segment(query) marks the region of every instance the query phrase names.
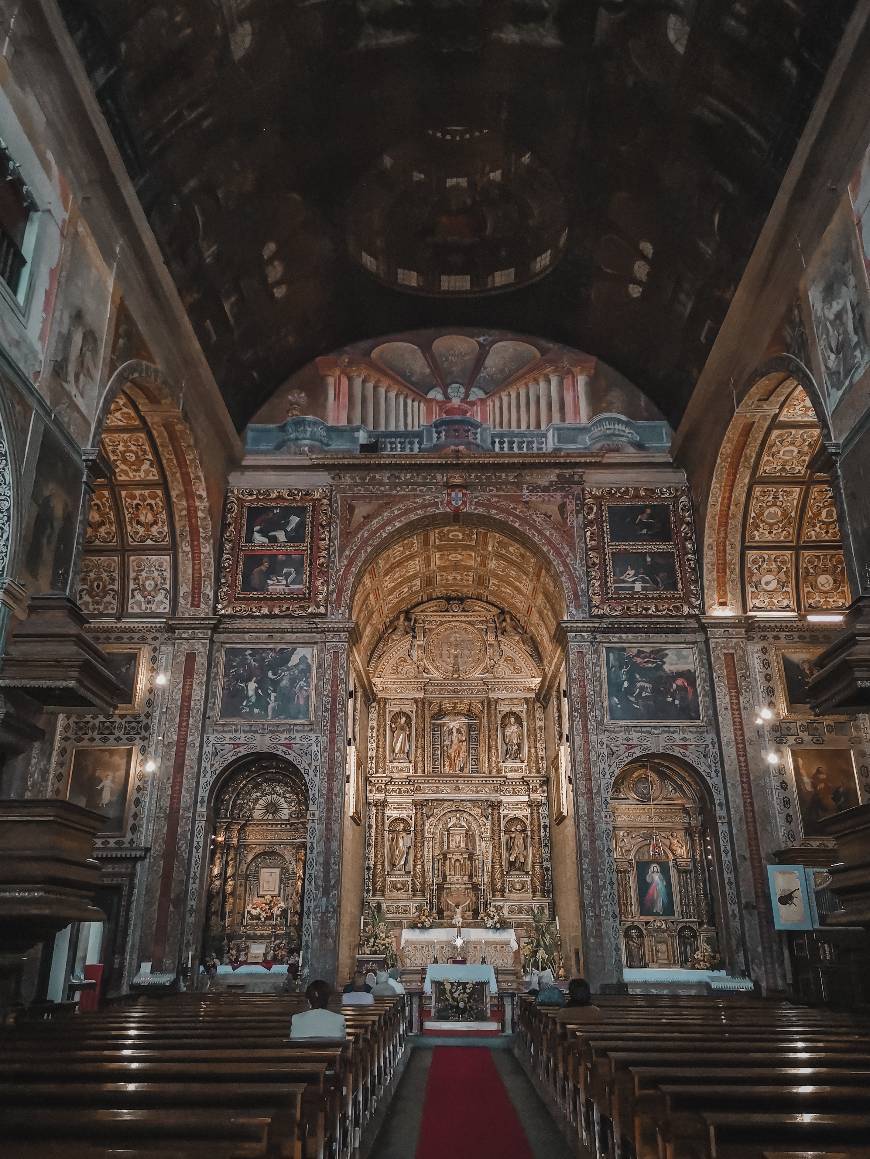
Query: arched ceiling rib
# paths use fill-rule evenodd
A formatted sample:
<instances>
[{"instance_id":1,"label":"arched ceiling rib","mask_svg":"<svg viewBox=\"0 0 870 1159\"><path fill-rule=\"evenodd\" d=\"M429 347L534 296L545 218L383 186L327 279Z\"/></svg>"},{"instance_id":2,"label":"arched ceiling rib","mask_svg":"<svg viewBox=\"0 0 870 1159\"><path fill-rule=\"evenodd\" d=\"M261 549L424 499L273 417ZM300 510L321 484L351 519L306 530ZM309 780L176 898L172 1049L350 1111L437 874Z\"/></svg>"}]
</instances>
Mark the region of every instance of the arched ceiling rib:
<instances>
[{"instance_id":1,"label":"arched ceiling rib","mask_svg":"<svg viewBox=\"0 0 870 1159\"><path fill-rule=\"evenodd\" d=\"M559 622L564 616L564 603L559 583L545 558L514 538L496 530L462 524L423 530L398 540L384 550L365 571L354 596L353 615L360 633L360 653L367 659L388 626L406 610L428 600L444 597L473 597L507 610L534 639L542 658L550 655Z\"/></svg>"}]
</instances>

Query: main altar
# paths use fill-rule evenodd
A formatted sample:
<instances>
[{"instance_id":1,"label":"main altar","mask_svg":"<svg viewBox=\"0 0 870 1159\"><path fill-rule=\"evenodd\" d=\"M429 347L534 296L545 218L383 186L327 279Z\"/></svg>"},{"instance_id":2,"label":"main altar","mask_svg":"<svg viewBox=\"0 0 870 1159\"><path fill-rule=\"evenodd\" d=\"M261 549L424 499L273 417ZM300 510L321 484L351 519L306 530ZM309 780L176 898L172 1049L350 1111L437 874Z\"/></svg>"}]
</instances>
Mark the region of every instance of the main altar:
<instances>
[{"instance_id":1,"label":"main altar","mask_svg":"<svg viewBox=\"0 0 870 1159\"><path fill-rule=\"evenodd\" d=\"M457 931L455 927L437 927L429 929L404 928L400 937L400 958L402 965L409 968L418 967L422 968L434 963L448 963L452 958L461 957L471 965L485 964L495 968L509 968L516 964L516 955L518 943L514 929L461 928L462 941L461 950L456 945Z\"/></svg>"}]
</instances>

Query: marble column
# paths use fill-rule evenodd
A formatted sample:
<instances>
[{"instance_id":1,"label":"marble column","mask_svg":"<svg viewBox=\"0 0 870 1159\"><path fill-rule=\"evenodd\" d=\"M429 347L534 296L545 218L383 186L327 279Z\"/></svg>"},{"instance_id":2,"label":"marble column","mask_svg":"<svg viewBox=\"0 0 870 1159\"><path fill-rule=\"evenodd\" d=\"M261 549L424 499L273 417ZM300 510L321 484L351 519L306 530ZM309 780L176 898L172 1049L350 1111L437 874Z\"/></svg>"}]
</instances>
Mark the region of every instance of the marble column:
<instances>
[{"instance_id":1,"label":"marble column","mask_svg":"<svg viewBox=\"0 0 870 1159\"><path fill-rule=\"evenodd\" d=\"M491 893L493 897L505 897L505 874L503 856L501 802L496 800L491 803L490 822L491 850Z\"/></svg>"},{"instance_id":2,"label":"marble column","mask_svg":"<svg viewBox=\"0 0 870 1159\"><path fill-rule=\"evenodd\" d=\"M385 393L385 429L395 430L399 425L396 414L397 408L397 398L395 392L388 389Z\"/></svg>"},{"instance_id":3,"label":"marble column","mask_svg":"<svg viewBox=\"0 0 870 1159\"><path fill-rule=\"evenodd\" d=\"M352 373L349 378L349 411L348 420L350 425L359 425L363 422L362 399L362 375L358 373Z\"/></svg>"},{"instance_id":4,"label":"marble column","mask_svg":"<svg viewBox=\"0 0 870 1159\"><path fill-rule=\"evenodd\" d=\"M529 429L540 429L540 387L538 381L530 381L526 386L529 402Z\"/></svg>"},{"instance_id":5,"label":"marble column","mask_svg":"<svg viewBox=\"0 0 870 1159\"><path fill-rule=\"evenodd\" d=\"M414 822L411 882L411 896L425 896L426 888L425 861L425 803L417 800L414 804Z\"/></svg>"},{"instance_id":6,"label":"marble column","mask_svg":"<svg viewBox=\"0 0 870 1159\"><path fill-rule=\"evenodd\" d=\"M593 416L591 381L589 374L575 375L579 423L588 424Z\"/></svg>"},{"instance_id":7,"label":"marble column","mask_svg":"<svg viewBox=\"0 0 870 1159\"><path fill-rule=\"evenodd\" d=\"M518 388L520 408L519 420L521 429L526 430L530 428L529 415L529 392L527 386L523 386Z\"/></svg>"},{"instance_id":8,"label":"marble column","mask_svg":"<svg viewBox=\"0 0 870 1159\"><path fill-rule=\"evenodd\" d=\"M374 389L374 429L379 430L384 430L386 426L385 387L381 384L375 384Z\"/></svg>"},{"instance_id":9,"label":"marble column","mask_svg":"<svg viewBox=\"0 0 870 1159\"><path fill-rule=\"evenodd\" d=\"M530 801L530 832L531 854L531 891L533 897L544 897L544 886L545 882L543 862L541 813L541 801L533 796Z\"/></svg>"},{"instance_id":10,"label":"marble column","mask_svg":"<svg viewBox=\"0 0 870 1159\"><path fill-rule=\"evenodd\" d=\"M543 378L538 381L540 405L540 425L541 429L545 429L551 423L551 397L549 383L548 379Z\"/></svg>"},{"instance_id":11,"label":"marble column","mask_svg":"<svg viewBox=\"0 0 870 1159\"><path fill-rule=\"evenodd\" d=\"M549 375L549 383L552 412L552 423L564 422L562 376L556 372Z\"/></svg>"},{"instance_id":12,"label":"marble column","mask_svg":"<svg viewBox=\"0 0 870 1159\"><path fill-rule=\"evenodd\" d=\"M323 379L326 395L326 421L330 424L335 424L337 420L336 415L336 393L337 379L335 374L324 374Z\"/></svg>"},{"instance_id":13,"label":"marble column","mask_svg":"<svg viewBox=\"0 0 870 1159\"><path fill-rule=\"evenodd\" d=\"M372 895L379 898L384 898L386 887L385 852L385 800L381 798L374 802L373 809L374 820L373 839Z\"/></svg>"},{"instance_id":14,"label":"marble column","mask_svg":"<svg viewBox=\"0 0 870 1159\"><path fill-rule=\"evenodd\" d=\"M374 393L374 384L369 380L363 380L363 422L370 431L375 428Z\"/></svg>"}]
</instances>

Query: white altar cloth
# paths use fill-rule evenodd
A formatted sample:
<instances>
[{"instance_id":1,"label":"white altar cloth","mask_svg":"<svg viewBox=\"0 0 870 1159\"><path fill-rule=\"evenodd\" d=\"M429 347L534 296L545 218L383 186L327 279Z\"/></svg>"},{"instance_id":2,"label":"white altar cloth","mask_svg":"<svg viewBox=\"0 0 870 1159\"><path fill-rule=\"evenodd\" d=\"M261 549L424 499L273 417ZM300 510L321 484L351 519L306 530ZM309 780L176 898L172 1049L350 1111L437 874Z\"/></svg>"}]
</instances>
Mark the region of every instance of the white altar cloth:
<instances>
[{"instance_id":1,"label":"white altar cloth","mask_svg":"<svg viewBox=\"0 0 870 1159\"><path fill-rule=\"evenodd\" d=\"M479 981L488 982L491 995L496 995L498 990L495 972L491 965L429 965L426 970L424 985L424 994L428 995L432 994L432 982L439 981L475 982Z\"/></svg>"},{"instance_id":2,"label":"white altar cloth","mask_svg":"<svg viewBox=\"0 0 870 1159\"><path fill-rule=\"evenodd\" d=\"M514 929L494 929L471 927L462 927L462 936L465 943L500 944L509 946L512 952L519 948ZM456 927L434 927L429 929L407 928L401 931L401 948L413 943L454 942L456 937Z\"/></svg>"}]
</instances>

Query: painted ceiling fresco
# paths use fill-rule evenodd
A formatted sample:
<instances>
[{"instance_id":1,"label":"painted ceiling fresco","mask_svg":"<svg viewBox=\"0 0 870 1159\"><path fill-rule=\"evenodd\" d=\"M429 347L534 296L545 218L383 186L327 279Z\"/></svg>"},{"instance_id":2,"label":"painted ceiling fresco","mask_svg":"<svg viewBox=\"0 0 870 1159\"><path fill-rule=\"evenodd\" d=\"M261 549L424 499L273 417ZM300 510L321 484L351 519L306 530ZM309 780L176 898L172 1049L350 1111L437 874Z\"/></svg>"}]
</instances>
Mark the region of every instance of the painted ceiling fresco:
<instances>
[{"instance_id":1,"label":"painted ceiling fresco","mask_svg":"<svg viewBox=\"0 0 870 1159\"><path fill-rule=\"evenodd\" d=\"M591 352L640 386L674 423L708 354L852 9L852 0L390 0L65 0L60 4L212 369L240 427L281 384L318 354L373 336L435 325L534 332Z\"/></svg>"}]
</instances>

